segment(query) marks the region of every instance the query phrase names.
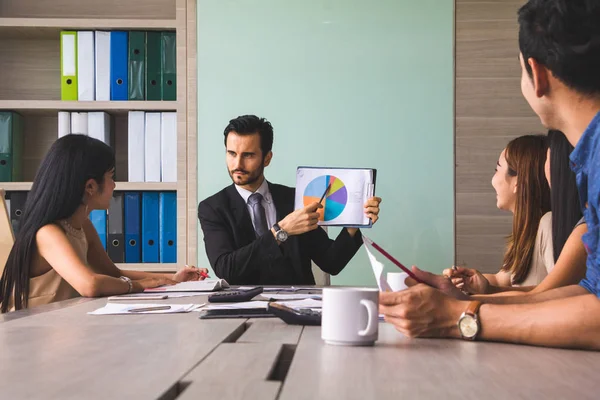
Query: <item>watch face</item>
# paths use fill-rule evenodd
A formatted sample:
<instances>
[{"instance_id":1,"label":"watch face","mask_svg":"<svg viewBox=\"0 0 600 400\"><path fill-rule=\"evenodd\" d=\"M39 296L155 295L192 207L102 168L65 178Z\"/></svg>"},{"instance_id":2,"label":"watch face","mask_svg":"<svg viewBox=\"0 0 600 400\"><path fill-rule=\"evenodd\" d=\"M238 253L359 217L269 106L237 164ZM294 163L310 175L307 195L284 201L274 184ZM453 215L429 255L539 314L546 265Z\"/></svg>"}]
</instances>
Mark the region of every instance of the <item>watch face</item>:
<instances>
[{"instance_id":1,"label":"watch face","mask_svg":"<svg viewBox=\"0 0 600 400\"><path fill-rule=\"evenodd\" d=\"M476 320L473 316L469 315L464 315L460 320L458 325L462 336L466 338L473 338L477 335L478 331L478 325Z\"/></svg>"},{"instance_id":2,"label":"watch face","mask_svg":"<svg viewBox=\"0 0 600 400\"><path fill-rule=\"evenodd\" d=\"M283 242L287 240L288 239L288 235L286 231L280 230L276 233L276 239L281 242Z\"/></svg>"}]
</instances>

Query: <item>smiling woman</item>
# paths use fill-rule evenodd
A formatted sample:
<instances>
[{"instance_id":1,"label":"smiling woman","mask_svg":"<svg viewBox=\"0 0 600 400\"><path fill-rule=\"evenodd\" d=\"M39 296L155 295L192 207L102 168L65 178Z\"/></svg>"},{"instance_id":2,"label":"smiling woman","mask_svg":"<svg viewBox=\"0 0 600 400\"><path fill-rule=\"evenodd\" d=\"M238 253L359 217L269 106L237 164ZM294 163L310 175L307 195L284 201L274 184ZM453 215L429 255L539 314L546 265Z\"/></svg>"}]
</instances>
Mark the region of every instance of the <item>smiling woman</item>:
<instances>
[{"instance_id":1,"label":"smiling woman","mask_svg":"<svg viewBox=\"0 0 600 400\"><path fill-rule=\"evenodd\" d=\"M550 206L550 187L546 177L545 168L548 145L547 137L542 135L525 135L512 140L500 154L491 183L497 195L497 207L502 210L509 211L513 214L512 232L508 239L502 267L498 273L481 275L478 271L460 267L443 272L452 276L454 282L458 287L471 293L487 293L490 287L530 286L539 284L553 267L555 259L553 254ZM482 284L470 286L468 275L473 271Z\"/></svg>"}]
</instances>

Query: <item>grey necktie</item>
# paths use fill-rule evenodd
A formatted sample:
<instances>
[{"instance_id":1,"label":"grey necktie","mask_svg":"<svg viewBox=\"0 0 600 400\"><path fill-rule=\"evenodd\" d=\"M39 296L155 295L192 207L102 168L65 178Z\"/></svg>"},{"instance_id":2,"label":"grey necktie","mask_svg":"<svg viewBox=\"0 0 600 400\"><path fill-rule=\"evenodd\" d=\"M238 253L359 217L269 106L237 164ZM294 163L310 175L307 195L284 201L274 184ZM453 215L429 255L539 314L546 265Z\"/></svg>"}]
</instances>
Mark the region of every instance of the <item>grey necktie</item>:
<instances>
[{"instance_id":1,"label":"grey necktie","mask_svg":"<svg viewBox=\"0 0 600 400\"><path fill-rule=\"evenodd\" d=\"M263 196L259 193L254 193L248 198L248 203L251 207L253 216L254 226L255 231L257 236L261 236L267 232L268 230L265 210L262 204Z\"/></svg>"}]
</instances>

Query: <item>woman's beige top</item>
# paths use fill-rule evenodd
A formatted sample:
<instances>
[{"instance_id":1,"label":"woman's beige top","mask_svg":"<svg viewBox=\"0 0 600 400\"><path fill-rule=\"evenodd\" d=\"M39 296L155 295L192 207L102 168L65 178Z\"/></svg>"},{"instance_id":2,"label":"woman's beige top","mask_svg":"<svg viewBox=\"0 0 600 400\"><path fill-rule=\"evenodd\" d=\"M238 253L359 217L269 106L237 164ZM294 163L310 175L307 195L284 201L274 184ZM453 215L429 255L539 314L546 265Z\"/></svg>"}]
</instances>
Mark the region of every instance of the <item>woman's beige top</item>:
<instances>
[{"instance_id":1,"label":"woman's beige top","mask_svg":"<svg viewBox=\"0 0 600 400\"><path fill-rule=\"evenodd\" d=\"M36 306L64 300L80 296L79 293L52 268L47 272L42 275L30 278L29 296L28 307L30 308ZM73 247L76 253L85 264L87 264L87 259L88 243L83 229L76 229L64 221L58 221L59 225L63 228L69 241ZM14 310L14 304L12 301L9 310Z\"/></svg>"},{"instance_id":2,"label":"woman's beige top","mask_svg":"<svg viewBox=\"0 0 600 400\"><path fill-rule=\"evenodd\" d=\"M529 273L523 282L519 284L515 284L512 286L536 286L547 276L554 267L553 243L552 238L552 213L548 212L541 218L536 238L534 250Z\"/></svg>"}]
</instances>

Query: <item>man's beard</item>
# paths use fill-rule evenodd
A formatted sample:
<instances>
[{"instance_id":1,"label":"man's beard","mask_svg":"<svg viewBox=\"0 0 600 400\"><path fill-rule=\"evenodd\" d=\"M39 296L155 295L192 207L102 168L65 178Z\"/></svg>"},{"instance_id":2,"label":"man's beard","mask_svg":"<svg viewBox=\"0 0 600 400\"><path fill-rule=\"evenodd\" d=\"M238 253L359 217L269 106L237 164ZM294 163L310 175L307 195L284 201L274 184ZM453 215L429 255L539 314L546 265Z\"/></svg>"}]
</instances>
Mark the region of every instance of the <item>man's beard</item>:
<instances>
[{"instance_id":1,"label":"man's beard","mask_svg":"<svg viewBox=\"0 0 600 400\"><path fill-rule=\"evenodd\" d=\"M252 184L258 181L262 177L264 169L264 166L262 166L256 170L252 172L237 169L232 171L228 171L229 175L233 182L235 184L239 186L244 186ZM238 177L234 177L235 172L239 172L245 172L246 174Z\"/></svg>"}]
</instances>

